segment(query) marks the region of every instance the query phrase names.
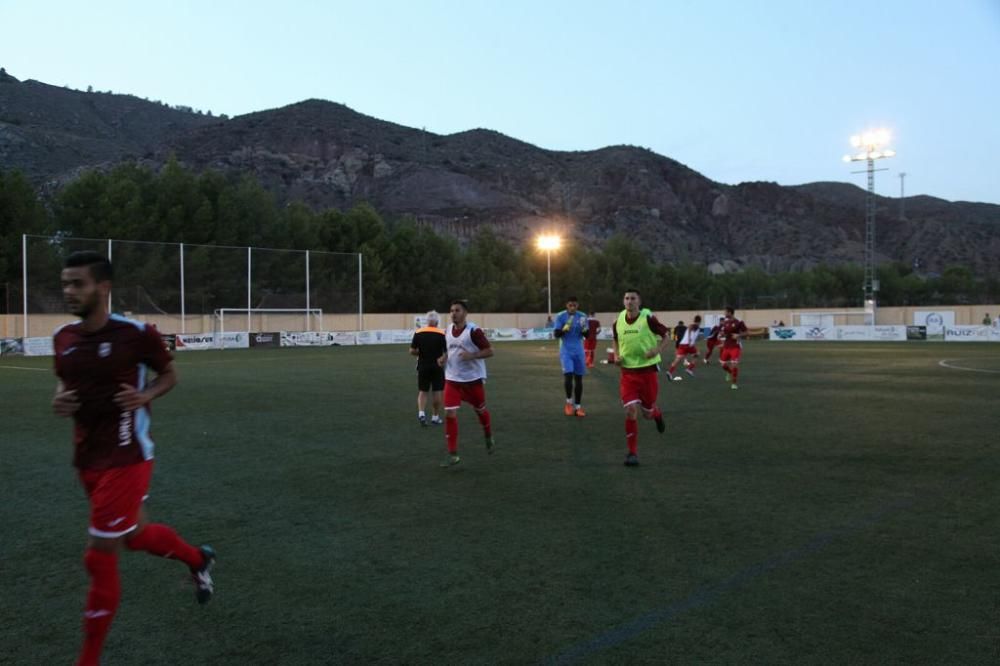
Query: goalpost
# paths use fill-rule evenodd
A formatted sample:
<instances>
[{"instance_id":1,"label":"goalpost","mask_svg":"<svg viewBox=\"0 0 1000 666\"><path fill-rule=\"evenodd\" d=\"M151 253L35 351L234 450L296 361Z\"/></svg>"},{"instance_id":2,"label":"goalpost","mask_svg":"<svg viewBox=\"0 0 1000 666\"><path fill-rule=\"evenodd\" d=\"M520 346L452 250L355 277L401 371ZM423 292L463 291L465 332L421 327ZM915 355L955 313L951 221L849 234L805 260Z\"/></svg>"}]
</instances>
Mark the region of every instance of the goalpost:
<instances>
[{"instance_id":1,"label":"goalpost","mask_svg":"<svg viewBox=\"0 0 1000 666\"><path fill-rule=\"evenodd\" d=\"M225 349L226 313L246 314L246 329L248 333L252 332L251 318L254 314L301 315L305 317L305 331L323 331L323 310L318 308L220 308L214 310L214 322L218 335L216 343L217 348Z\"/></svg>"},{"instance_id":2,"label":"goalpost","mask_svg":"<svg viewBox=\"0 0 1000 666\"><path fill-rule=\"evenodd\" d=\"M863 310L841 310L837 311L791 312L791 326L800 326L830 328L840 325L868 325L869 323L866 318L867 313Z\"/></svg>"}]
</instances>

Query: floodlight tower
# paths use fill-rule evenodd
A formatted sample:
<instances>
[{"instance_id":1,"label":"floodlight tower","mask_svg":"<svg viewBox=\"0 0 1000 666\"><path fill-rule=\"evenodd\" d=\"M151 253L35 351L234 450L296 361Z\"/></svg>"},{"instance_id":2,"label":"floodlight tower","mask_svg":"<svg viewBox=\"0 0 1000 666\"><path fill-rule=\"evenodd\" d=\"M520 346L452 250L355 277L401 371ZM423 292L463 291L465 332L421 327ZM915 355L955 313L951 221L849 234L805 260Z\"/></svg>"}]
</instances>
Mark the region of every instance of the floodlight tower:
<instances>
[{"instance_id":1,"label":"floodlight tower","mask_svg":"<svg viewBox=\"0 0 1000 666\"><path fill-rule=\"evenodd\" d=\"M875 269L875 214L876 206L874 184L875 160L896 156L895 151L887 147L891 138L887 129L878 129L868 131L860 135L852 136L850 140L852 146L859 151L854 154L843 155L844 162L866 161L866 171L857 173L867 173L867 192L865 210L865 252L863 292L866 324L874 326L877 294L879 287Z\"/></svg>"},{"instance_id":2,"label":"floodlight tower","mask_svg":"<svg viewBox=\"0 0 1000 666\"><path fill-rule=\"evenodd\" d=\"M905 192L904 183L906 175L906 172L899 172L900 184L900 198L899 217L900 221L905 221Z\"/></svg>"},{"instance_id":3,"label":"floodlight tower","mask_svg":"<svg viewBox=\"0 0 1000 666\"><path fill-rule=\"evenodd\" d=\"M548 317L551 318L552 312L551 268L551 253L561 248L561 240L560 236L553 234L546 234L538 237L536 242L538 249L546 252L547 258L547 273Z\"/></svg>"}]
</instances>

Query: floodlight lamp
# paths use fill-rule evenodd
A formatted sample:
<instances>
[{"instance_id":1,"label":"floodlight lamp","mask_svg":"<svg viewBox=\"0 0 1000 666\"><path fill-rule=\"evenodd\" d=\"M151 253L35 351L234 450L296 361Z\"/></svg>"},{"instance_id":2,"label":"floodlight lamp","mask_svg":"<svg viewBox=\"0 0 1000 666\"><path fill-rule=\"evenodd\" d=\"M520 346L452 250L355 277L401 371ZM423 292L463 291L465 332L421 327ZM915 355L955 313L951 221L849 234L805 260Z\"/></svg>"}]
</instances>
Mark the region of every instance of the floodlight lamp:
<instances>
[{"instance_id":1,"label":"floodlight lamp","mask_svg":"<svg viewBox=\"0 0 1000 666\"><path fill-rule=\"evenodd\" d=\"M538 249L551 252L559 249L561 245L561 238L557 235L543 235L538 237L537 244Z\"/></svg>"},{"instance_id":2,"label":"floodlight lamp","mask_svg":"<svg viewBox=\"0 0 1000 666\"><path fill-rule=\"evenodd\" d=\"M857 135L850 136L850 143L854 148L860 147L861 143L861 137Z\"/></svg>"}]
</instances>

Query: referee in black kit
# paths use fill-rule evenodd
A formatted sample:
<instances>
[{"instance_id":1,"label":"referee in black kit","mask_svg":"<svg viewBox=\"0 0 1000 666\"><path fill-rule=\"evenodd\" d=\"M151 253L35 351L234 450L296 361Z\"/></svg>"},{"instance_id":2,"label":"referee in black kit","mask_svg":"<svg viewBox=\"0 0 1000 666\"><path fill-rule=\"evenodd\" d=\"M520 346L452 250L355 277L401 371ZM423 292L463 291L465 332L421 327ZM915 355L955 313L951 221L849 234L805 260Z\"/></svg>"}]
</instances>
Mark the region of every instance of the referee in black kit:
<instances>
[{"instance_id":1,"label":"referee in black kit","mask_svg":"<svg viewBox=\"0 0 1000 666\"><path fill-rule=\"evenodd\" d=\"M445 380L444 371L438 360L445 355L447 350L444 330L438 327L440 320L438 313L433 310L427 313L425 325L415 331L409 350L410 355L417 356L418 393L417 400L419 421L422 426L442 424L441 412L443 404L443 392ZM427 395L432 390L432 415L429 422L425 411Z\"/></svg>"}]
</instances>

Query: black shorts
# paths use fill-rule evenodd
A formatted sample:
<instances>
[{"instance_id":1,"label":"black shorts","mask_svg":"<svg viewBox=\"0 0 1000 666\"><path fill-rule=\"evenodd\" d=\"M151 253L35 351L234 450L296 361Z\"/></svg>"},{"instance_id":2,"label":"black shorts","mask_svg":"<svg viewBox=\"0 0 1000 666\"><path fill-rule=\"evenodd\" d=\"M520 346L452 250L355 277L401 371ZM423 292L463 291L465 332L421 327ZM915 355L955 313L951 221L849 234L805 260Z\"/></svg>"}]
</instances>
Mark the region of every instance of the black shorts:
<instances>
[{"instance_id":1,"label":"black shorts","mask_svg":"<svg viewBox=\"0 0 1000 666\"><path fill-rule=\"evenodd\" d=\"M445 383L445 376L444 369L438 366L429 368L417 368L418 380L418 391L443 391Z\"/></svg>"}]
</instances>

